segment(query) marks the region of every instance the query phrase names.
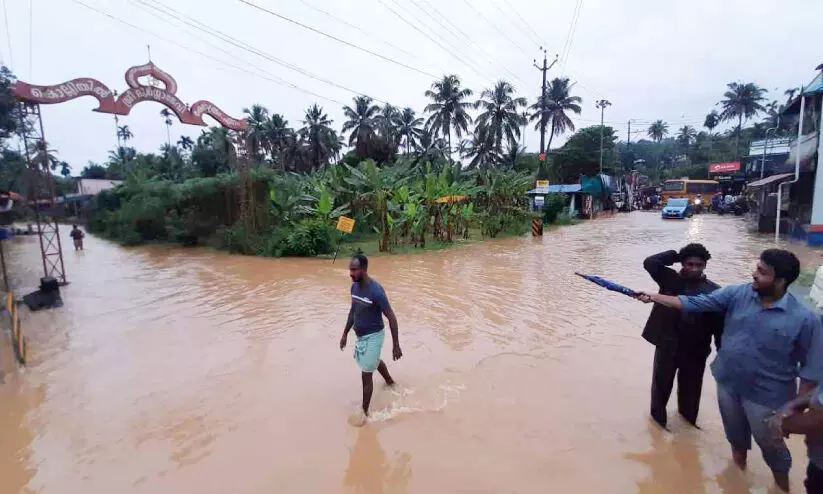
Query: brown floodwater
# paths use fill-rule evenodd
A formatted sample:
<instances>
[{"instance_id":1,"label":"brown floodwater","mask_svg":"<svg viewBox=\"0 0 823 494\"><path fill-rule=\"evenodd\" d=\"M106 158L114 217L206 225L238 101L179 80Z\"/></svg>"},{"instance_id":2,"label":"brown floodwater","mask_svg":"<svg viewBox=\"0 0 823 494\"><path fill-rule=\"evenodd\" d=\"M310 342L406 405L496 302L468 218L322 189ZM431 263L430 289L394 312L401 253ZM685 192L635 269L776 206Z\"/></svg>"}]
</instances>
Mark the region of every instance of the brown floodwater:
<instances>
[{"instance_id":1,"label":"brown floodwater","mask_svg":"<svg viewBox=\"0 0 823 494\"><path fill-rule=\"evenodd\" d=\"M404 359L388 365L400 385L395 391L376 385L372 423L357 429L347 422L360 402L360 375L349 348L341 353L337 346L349 305L347 262L239 257L206 250L159 247L124 248L88 235L85 253L65 252L69 286L63 289L64 308L23 316L31 363L25 370L15 370L4 333L0 353L5 382L0 385L0 492L75 493L431 493L435 492L722 493L772 492L771 476L757 451L753 452L747 474L732 468L715 401L715 384L707 371L700 416L701 430L691 429L676 417L675 400L670 403L671 433L659 431L647 418L653 348L639 337L650 307L592 285L572 275L575 270L598 274L641 290L655 287L641 267L644 256L695 241L706 243L713 255L706 273L721 285L747 281L759 250L771 245L769 238L746 233L742 219L702 215L687 221L662 221L657 214L637 212L555 230L540 238L514 238L419 255L374 258L370 272L387 290L399 320ZM33 288L41 271L35 238L18 238L8 247L11 281L21 294ZM800 491L806 459L802 440L792 438L794 488ZM798 247L807 268L820 262L820 254Z\"/></svg>"}]
</instances>

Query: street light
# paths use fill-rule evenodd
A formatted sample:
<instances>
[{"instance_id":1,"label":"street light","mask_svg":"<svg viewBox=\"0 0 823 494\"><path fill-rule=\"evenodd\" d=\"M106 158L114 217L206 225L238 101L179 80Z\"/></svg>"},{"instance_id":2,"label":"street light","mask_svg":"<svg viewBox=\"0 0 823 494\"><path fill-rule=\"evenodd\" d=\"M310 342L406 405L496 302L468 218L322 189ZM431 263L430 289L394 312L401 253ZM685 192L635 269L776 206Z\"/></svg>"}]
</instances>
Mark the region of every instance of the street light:
<instances>
[{"instance_id":1,"label":"street light","mask_svg":"<svg viewBox=\"0 0 823 494\"><path fill-rule=\"evenodd\" d=\"M604 126L604 111L607 106L611 106L611 103L607 99L602 99L596 102L596 108L601 109L601 117L600 140L600 174L604 173L603 172L603 158Z\"/></svg>"}]
</instances>

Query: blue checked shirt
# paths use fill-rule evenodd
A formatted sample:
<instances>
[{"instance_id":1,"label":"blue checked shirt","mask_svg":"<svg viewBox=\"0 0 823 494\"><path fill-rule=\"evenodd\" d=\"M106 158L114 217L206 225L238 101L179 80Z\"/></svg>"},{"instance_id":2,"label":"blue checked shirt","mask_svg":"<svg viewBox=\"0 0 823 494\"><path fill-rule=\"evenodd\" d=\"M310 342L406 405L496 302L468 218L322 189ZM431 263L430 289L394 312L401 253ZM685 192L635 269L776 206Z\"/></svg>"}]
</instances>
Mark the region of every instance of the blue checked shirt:
<instances>
[{"instance_id":1,"label":"blue checked shirt","mask_svg":"<svg viewBox=\"0 0 823 494\"><path fill-rule=\"evenodd\" d=\"M679 297L685 312L726 312L722 346L711 366L712 372L718 383L732 390L744 398L765 406L776 409L797 396L797 377L813 382L819 382L823 372L823 330L820 319L800 301L788 293L769 308L765 308L751 284L726 287L707 294Z\"/></svg>"}]
</instances>

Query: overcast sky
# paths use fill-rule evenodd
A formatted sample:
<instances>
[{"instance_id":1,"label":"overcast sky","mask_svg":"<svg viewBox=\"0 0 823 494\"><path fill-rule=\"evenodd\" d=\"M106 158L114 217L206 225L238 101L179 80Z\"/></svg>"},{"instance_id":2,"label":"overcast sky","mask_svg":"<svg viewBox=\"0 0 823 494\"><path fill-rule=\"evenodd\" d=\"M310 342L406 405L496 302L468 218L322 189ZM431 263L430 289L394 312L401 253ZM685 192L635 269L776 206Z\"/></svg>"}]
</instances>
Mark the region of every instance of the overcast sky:
<instances>
[{"instance_id":1,"label":"overcast sky","mask_svg":"<svg viewBox=\"0 0 823 494\"><path fill-rule=\"evenodd\" d=\"M689 0L552 0L247 0L255 4L398 62L394 63L333 40L235 0L30 0L5 0L9 39L0 35L1 60L22 80L36 84L55 84L79 77L93 77L117 91L125 90L125 69L148 62L147 45L151 45L151 61L174 76L179 86L177 96L187 103L207 98L233 116L242 117L242 109L256 102L284 115L292 126L300 127L305 109L315 101L325 108L338 131L343 122L341 102L350 103L354 91L421 112L427 101L423 94L436 76L455 72L477 95L497 79L508 79L531 103L539 93L541 73L531 65L534 58L542 59L539 43L561 58L548 77L566 76L576 83L572 91L583 98L583 113L574 119L578 128L599 122L598 98L612 101L605 118L625 140L627 120L634 118L633 129L645 129L651 119L667 120L672 132L685 124L701 127L704 115L720 100L728 81L754 82L769 90L769 97L784 101L783 90L809 82L823 59L823 46L818 42L823 10L822 0ZM116 145L113 116L89 111L97 105L91 97L43 107L47 142L79 172L88 160L101 162ZM167 139L158 103L144 102L120 120L136 134L131 143L140 151L156 151ZM159 13L146 5L166 6L251 48L249 52ZM202 128L175 123L170 131L175 142L182 134L195 138ZM525 138L528 149L536 150L540 137L531 129ZM82 6L79 1L139 28L132 27Z\"/></svg>"}]
</instances>

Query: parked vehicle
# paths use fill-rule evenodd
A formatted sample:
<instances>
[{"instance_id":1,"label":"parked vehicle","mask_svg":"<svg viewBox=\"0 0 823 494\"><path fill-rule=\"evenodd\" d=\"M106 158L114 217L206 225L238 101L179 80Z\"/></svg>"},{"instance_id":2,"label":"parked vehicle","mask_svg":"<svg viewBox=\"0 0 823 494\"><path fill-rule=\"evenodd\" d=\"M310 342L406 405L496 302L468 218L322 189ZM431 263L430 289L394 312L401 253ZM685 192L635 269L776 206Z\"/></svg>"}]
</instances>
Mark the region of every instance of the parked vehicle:
<instances>
[{"instance_id":1,"label":"parked vehicle","mask_svg":"<svg viewBox=\"0 0 823 494\"><path fill-rule=\"evenodd\" d=\"M694 208L689 199L669 199L662 210L661 215L663 219L684 219L690 217L694 214Z\"/></svg>"}]
</instances>

